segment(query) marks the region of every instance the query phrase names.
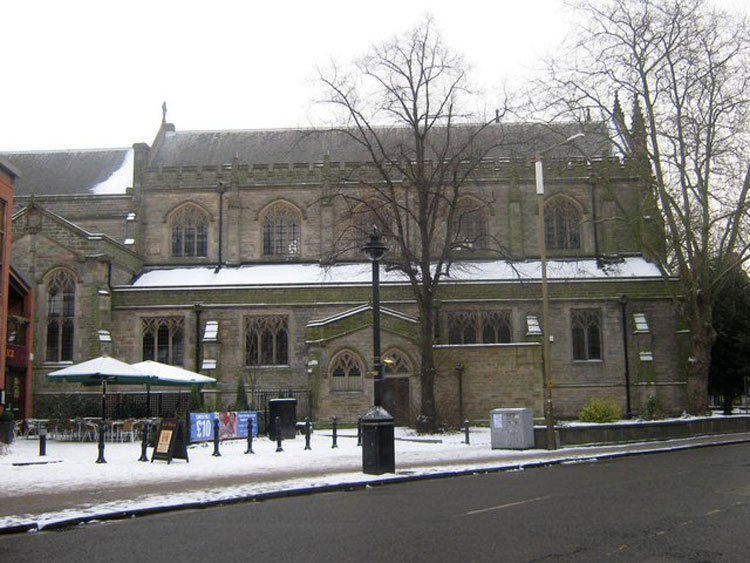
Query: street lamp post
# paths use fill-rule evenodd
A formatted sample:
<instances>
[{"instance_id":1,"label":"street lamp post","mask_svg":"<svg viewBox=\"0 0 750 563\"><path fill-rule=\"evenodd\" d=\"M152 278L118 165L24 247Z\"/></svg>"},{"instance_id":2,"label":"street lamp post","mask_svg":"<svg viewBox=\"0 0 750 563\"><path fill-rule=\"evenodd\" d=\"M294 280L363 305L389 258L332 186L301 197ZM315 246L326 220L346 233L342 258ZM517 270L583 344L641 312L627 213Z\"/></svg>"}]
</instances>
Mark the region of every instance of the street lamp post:
<instances>
[{"instance_id":1,"label":"street lamp post","mask_svg":"<svg viewBox=\"0 0 750 563\"><path fill-rule=\"evenodd\" d=\"M373 405L361 419L363 473L372 474L395 473L394 418L382 407L381 400L382 396L381 391L383 376L383 365L380 348L380 309L379 286L379 262L388 250L386 246L382 241L380 233L376 227L372 233L368 242L361 249L372 262L373 355L374 381L374 394Z\"/></svg>"},{"instance_id":2,"label":"street lamp post","mask_svg":"<svg viewBox=\"0 0 750 563\"><path fill-rule=\"evenodd\" d=\"M372 262L372 304L373 336L373 366L375 374L374 381L374 406L381 406L381 398L383 371L383 366L381 358L380 339L380 330L379 263L388 250L386 246L381 240L381 236L378 230L374 229L369 241L362 247L362 250Z\"/></svg>"},{"instance_id":3,"label":"street lamp post","mask_svg":"<svg viewBox=\"0 0 750 563\"><path fill-rule=\"evenodd\" d=\"M537 235L540 252L542 295L542 365L544 411L547 441L547 448L551 450L556 449L556 443L554 425L554 414L552 394L553 381L551 376L550 353L549 314L549 303L547 269L547 258L545 232L544 203L545 198L543 172L543 156L550 151L584 136L583 132L579 133L536 153L535 162L535 174L538 215Z\"/></svg>"}]
</instances>

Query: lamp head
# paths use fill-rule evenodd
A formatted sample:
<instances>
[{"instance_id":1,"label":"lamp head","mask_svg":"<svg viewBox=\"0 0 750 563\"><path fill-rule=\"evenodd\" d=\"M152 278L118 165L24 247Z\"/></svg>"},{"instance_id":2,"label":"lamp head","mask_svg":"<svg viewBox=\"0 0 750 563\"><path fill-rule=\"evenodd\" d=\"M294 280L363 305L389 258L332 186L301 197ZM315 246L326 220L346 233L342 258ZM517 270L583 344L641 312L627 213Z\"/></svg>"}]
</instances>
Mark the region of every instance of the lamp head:
<instances>
[{"instance_id":1,"label":"lamp head","mask_svg":"<svg viewBox=\"0 0 750 563\"><path fill-rule=\"evenodd\" d=\"M370 235L370 239L361 249L371 261L379 261L385 255L389 248L382 242L379 230L375 227Z\"/></svg>"}]
</instances>

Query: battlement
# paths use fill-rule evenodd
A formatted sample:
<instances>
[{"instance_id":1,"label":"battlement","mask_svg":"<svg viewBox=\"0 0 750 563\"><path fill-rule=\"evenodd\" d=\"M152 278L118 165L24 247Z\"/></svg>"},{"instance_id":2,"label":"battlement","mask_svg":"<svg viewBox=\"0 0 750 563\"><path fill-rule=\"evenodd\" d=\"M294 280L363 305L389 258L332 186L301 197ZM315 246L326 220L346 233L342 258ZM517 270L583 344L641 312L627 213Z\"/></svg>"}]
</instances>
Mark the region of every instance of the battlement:
<instances>
[{"instance_id":1,"label":"battlement","mask_svg":"<svg viewBox=\"0 0 750 563\"><path fill-rule=\"evenodd\" d=\"M147 185L157 187L202 187L235 182L240 186L274 184L315 184L369 181L378 182L381 177L373 162L342 162L322 160L314 162L237 164L146 168L144 179ZM582 158L546 159L544 163L545 174L551 178L579 178L593 175L628 176L630 165L616 157L601 157L590 160ZM472 181L502 181L512 179L534 181L534 164L530 159L510 158L496 159L484 159L477 164L467 161L463 164L476 166L470 176ZM398 179L398 172L394 168L392 177ZM426 166L431 167L435 164L428 161Z\"/></svg>"}]
</instances>

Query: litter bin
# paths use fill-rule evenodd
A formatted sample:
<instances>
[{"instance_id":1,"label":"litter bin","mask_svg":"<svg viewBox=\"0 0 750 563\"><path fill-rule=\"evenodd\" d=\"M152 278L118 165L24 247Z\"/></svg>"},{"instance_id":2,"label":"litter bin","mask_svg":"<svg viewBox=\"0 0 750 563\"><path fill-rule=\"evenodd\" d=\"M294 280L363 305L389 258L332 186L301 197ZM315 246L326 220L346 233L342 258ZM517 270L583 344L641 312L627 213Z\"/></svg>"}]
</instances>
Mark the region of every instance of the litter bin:
<instances>
[{"instance_id":1,"label":"litter bin","mask_svg":"<svg viewBox=\"0 0 750 563\"><path fill-rule=\"evenodd\" d=\"M491 410L490 422L491 430L491 449L526 449L534 447L533 417L532 409L526 408L500 408Z\"/></svg>"},{"instance_id":2,"label":"litter bin","mask_svg":"<svg viewBox=\"0 0 750 563\"><path fill-rule=\"evenodd\" d=\"M361 424L363 471L366 474L379 475L385 473L395 473L394 418L382 407L374 406L362 417Z\"/></svg>"},{"instance_id":3,"label":"litter bin","mask_svg":"<svg viewBox=\"0 0 750 563\"><path fill-rule=\"evenodd\" d=\"M276 417L279 417L281 436L284 439L294 439L296 435L296 412L297 400L293 398L281 398L277 399L272 399L268 401L269 419L267 425L268 437L273 440L277 440Z\"/></svg>"}]
</instances>

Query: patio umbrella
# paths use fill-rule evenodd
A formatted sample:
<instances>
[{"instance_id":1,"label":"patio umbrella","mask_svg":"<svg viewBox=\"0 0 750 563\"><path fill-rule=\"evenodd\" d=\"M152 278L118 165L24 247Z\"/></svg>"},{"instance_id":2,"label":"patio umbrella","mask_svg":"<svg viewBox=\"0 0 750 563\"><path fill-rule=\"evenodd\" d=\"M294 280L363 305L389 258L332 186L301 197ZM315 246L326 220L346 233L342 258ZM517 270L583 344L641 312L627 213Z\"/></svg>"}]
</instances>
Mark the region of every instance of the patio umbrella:
<instances>
[{"instance_id":1,"label":"patio umbrella","mask_svg":"<svg viewBox=\"0 0 750 563\"><path fill-rule=\"evenodd\" d=\"M134 367L156 378L147 385L147 407L150 411L150 385L177 386L199 387L204 385L215 384L217 379L206 376L179 367L166 364L151 360L146 360L132 365Z\"/></svg>"},{"instance_id":2,"label":"patio umbrella","mask_svg":"<svg viewBox=\"0 0 750 563\"><path fill-rule=\"evenodd\" d=\"M106 418L106 388L107 382L118 384L149 384L155 380L155 376L146 373L131 365L105 355L51 372L47 376L48 381L69 382L77 382L86 385L102 384L102 429ZM99 436L99 456L96 463L106 463L104 456L104 436L101 430Z\"/></svg>"},{"instance_id":3,"label":"patio umbrella","mask_svg":"<svg viewBox=\"0 0 750 563\"><path fill-rule=\"evenodd\" d=\"M154 385L177 386L199 386L216 383L216 379L211 377L202 375L179 367L165 364L151 360L147 360L131 365L139 370L155 378L155 379L149 382Z\"/></svg>"}]
</instances>

